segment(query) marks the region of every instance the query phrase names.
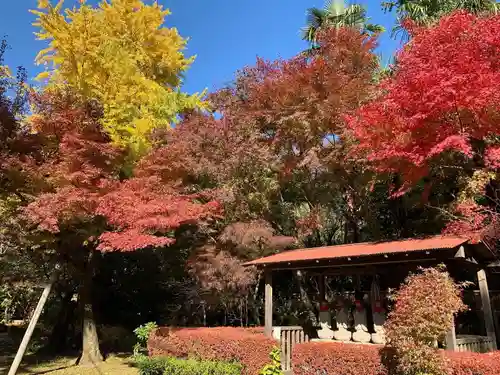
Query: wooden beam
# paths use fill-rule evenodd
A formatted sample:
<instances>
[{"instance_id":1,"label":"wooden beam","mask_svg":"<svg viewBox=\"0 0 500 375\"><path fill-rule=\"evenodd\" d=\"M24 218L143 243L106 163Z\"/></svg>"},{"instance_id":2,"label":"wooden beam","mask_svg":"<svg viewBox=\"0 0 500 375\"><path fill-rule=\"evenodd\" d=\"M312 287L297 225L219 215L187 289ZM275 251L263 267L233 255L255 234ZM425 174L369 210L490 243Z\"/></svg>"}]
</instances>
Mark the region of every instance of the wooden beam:
<instances>
[{"instance_id":1,"label":"wooden beam","mask_svg":"<svg viewBox=\"0 0 500 375\"><path fill-rule=\"evenodd\" d=\"M272 270L266 270L265 275L265 333L268 337L272 337L273 313L273 300L272 277Z\"/></svg>"},{"instance_id":2,"label":"wooden beam","mask_svg":"<svg viewBox=\"0 0 500 375\"><path fill-rule=\"evenodd\" d=\"M496 350L496 336L492 310L487 281L486 273L484 269L480 269L477 273L478 282L480 291L484 321L486 329L487 336L493 341L494 345L494 349Z\"/></svg>"},{"instance_id":3,"label":"wooden beam","mask_svg":"<svg viewBox=\"0 0 500 375\"><path fill-rule=\"evenodd\" d=\"M347 269L358 267L371 267L389 265L415 264L416 263L420 265L427 262L442 262L451 258L449 257L436 258L434 257L413 259L398 257L398 259L393 261L384 259L380 261L366 262L357 262L351 258L350 262L343 259L332 261L323 261L319 263L311 262L301 262L270 264L266 265L266 269L279 270L312 270L329 269L335 272L334 270Z\"/></svg>"}]
</instances>

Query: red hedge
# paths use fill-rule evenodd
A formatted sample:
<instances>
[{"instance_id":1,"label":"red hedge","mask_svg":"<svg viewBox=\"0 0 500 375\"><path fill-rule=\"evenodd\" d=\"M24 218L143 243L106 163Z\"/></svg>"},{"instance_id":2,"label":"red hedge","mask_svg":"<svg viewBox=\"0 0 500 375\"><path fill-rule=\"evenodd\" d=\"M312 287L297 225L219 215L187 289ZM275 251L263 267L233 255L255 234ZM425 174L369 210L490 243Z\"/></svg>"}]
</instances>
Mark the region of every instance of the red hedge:
<instances>
[{"instance_id":1,"label":"red hedge","mask_svg":"<svg viewBox=\"0 0 500 375\"><path fill-rule=\"evenodd\" d=\"M207 328L185 328L177 329L164 327L156 330L152 333L148 341L148 350L150 355L163 355L181 358L191 357L212 360L238 361L245 366L244 375L256 375L269 361L269 353L277 342L264 336L262 328L235 328L229 327ZM388 375L380 362L380 350L383 346L355 344L346 344L330 342L310 343L296 345L292 354L292 362L294 366L294 375ZM500 375L500 352L484 354L444 352L446 356L450 375Z\"/></svg>"},{"instance_id":2,"label":"red hedge","mask_svg":"<svg viewBox=\"0 0 500 375\"><path fill-rule=\"evenodd\" d=\"M178 329L162 327L152 332L148 340L148 351L150 356L160 355L171 356L179 358L194 357L202 359L211 360L237 361L244 365L243 375L256 375L269 361L269 354L277 342L264 336L262 328L238 328L228 327L206 328L182 328Z\"/></svg>"},{"instance_id":3,"label":"red hedge","mask_svg":"<svg viewBox=\"0 0 500 375\"><path fill-rule=\"evenodd\" d=\"M338 374L343 375L388 375L380 360L380 350L383 346L371 345L332 343L308 343L296 345L292 354L292 362L294 366L294 375ZM445 352L450 375L500 375L500 352L484 354L472 353Z\"/></svg>"},{"instance_id":4,"label":"red hedge","mask_svg":"<svg viewBox=\"0 0 500 375\"><path fill-rule=\"evenodd\" d=\"M455 352L447 352L447 356L450 361L449 365L451 375L500 375L500 352L496 351L491 353L483 354L467 352L463 352L459 353Z\"/></svg>"},{"instance_id":5,"label":"red hedge","mask_svg":"<svg viewBox=\"0 0 500 375\"><path fill-rule=\"evenodd\" d=\"M308 343L296 345L292 353L292 357L293 371L294 375L338 374L341 375L385 375L385 370L381 364L379 351L382 346L357 344L347 344L322 342L316 343Z\"/></svg>"}]
</instances>

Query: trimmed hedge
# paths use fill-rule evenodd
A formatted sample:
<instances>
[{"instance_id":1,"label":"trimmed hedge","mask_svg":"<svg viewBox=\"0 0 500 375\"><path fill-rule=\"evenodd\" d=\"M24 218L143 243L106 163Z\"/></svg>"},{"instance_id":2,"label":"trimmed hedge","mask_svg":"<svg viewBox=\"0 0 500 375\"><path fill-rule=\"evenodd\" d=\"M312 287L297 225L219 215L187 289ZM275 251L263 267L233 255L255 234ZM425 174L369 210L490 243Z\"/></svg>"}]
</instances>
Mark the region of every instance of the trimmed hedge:
<instances>
[{"instance_id":1,"label":"trimmed hedge","mask_svg":"<svg viewBox=\"0 0 500 375\"><path fill-rule=\"evenodd\" d=\"M180 328L180 329L161 327L152 332L147 343L149 356L163 356L181 358L191 358L216 361L237 362L243 365L242 375L256 375L269 361L269 354L277 342L263 335L263 328L238 328L228 327L206 328Z\"/></svg>"},{"instance_id":2,"label":"trimmed hedge","mask_svg":"<svg viewBox=\"0 0 500 375\"><path fill-rule=\"evenodd\" d=\"M325 374L354 375L387 375L387 370L381 365L380 352L383 346L356 344L328 343L329 342L315 343L296 344L292 356L292 362L294 366L294 375L321 375ZM473 353L462 353L442 351L446 358L448 373L452 375L500 375L500 351L485 354Z\"/></svg>"},{"instance_id":3,"label":"trimmed hedge","mask_svg":"<svg viewBox=\"0 0 500 375\"><path fill-rule=\"evenodd\" d=\"M272 339L265 337L262 328L243 328L219 327L217 328L159 328L152 332L148 340L148 351L150 356L163 356L181 358L191 358L215 361L238 362L243 366L242 375L256 375L265 365L269 364L269 354L277 343ZM294 375L388 375L381 362L381 352L382 346L357 344L346 344L331 342L311 342L296 345L292 354L292 362L294 366ZM457 353L442 351L446 358L449 375L500 375L500 351L486 354L470 353Z\"/></svg>"},{"instance_id":4,"label":"trimmed hedge","mask_svg":"<svg viewBox=\"0 0 500 375\"><path fill-rule=\"evenodd\" d=\"M296 344L292 353L292 360L294 375L321 375L325 374L354 375L386 375L385 370L381 363L379 350L381 346L357 344L349 344L322 342L313 343Z\"/></svg>"},{"instance_id":5,"label":"trimmed hedge","mask_svg":"<svg viewBox=\"0 0 500 375\"><path fill-rule=\"evenodd\" d=\"M467 352L447 352L446 356L449 360L450 375L500 375L500 351L495 352L483 354Z\"/></svg>"},{"instance_id":6,"label":"trimmed hedge","mask_svg":"<svg viewBox=\"0 0 500 375\"><path fill-rule=\"evenodd\" d=\"M241 375L241 365L235 363L231 363L216 361L199 361L192 359L186 359L188 360L164 357L150 357L142 356L136 360L136 366L138 367L140 375Z\"/></svg>"}]
</instances>

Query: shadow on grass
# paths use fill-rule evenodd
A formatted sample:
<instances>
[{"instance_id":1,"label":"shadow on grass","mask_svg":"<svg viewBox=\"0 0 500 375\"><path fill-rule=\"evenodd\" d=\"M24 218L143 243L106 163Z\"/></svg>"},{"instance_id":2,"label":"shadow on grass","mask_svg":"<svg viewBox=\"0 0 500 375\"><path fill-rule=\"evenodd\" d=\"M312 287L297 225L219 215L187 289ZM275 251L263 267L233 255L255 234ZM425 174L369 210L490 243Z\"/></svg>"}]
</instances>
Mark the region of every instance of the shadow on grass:
<instances>
[{"instance_id":1,"label":"shadow on grass","mask_svg":"<svg viewBox=\"0 0 500 375\"><path fill-rule=\"evenodd\" d=\"M84 366L76 366L77 360L80 354L79 350L68 350L58 353L52 353L40 347L45 342L40 337L39 332L35 333L29 347L40 349L35 352L28 352L23 357L17 373L20 374L66 374L71 375L118 374L123 375L138 374L131 358L132 353L128 346L124 347L113 347L109 345L104 345L103 350L105 361L96 365ZM26 327L14 327L7 332L0 332L0 374L7 374L22 339Z\"/></svg>"}]
</instances>

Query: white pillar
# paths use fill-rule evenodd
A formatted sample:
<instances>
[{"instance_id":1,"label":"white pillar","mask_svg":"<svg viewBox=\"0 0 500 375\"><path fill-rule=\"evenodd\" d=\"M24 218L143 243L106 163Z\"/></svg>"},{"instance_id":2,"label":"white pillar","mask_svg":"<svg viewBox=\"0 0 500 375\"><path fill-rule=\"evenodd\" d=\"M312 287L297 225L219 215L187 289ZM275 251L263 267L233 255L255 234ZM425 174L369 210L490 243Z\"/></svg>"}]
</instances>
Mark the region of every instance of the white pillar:
<instances>
[{"instance_id":1,"label":"white pillar","mask_svg":"<svg viewBox=\"0 0 500 375\"><path fill-rule=\"evenodd\" d=\"M497 350L496 349L496 337L495 328L489 293L486 274L485 270L481 268L477 273L478 282L480 291L484 321L487 335L493 342L493 349Z\"/></svg>"},{"instance_id":2,"label":"white pillar","mask_svg":"<svg viewBox=\"0 0 500 375\"><path fill-rule=\"evenodd\" d=\"M446 336L446 350L453 351L457 351L457 345L455 327L455 322L453 318L453 321L449 331L448 332Z\"/></svg>"}]
</instances>

